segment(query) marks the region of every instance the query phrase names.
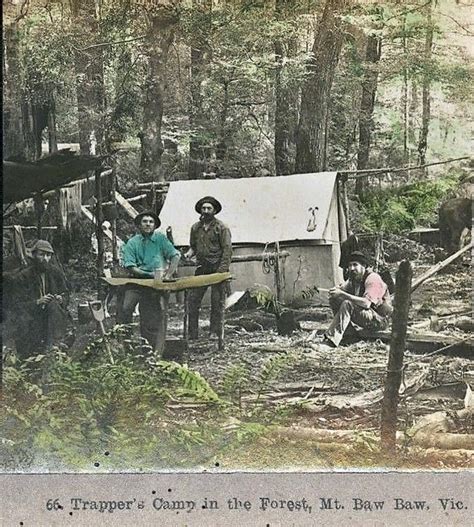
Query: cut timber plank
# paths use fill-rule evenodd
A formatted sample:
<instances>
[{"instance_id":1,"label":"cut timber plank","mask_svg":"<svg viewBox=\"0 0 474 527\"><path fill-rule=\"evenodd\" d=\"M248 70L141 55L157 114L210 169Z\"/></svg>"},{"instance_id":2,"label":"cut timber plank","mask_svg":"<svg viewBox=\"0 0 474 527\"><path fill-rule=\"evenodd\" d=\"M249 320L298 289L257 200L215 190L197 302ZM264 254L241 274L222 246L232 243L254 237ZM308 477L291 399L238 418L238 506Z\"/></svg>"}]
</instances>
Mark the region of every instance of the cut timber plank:
<instances>
[{"instance_id":1,"label":"cut timber plank","mask_svg":"<svg viewBox=\"0 0 474 527\"><path fill-rule=\"evenodd\" d=\"M94 215L90 212L86 206L82 205L81 210L86 217L95 225L96 224L96 220ZM112 232L108 230L106 230L102 232L112 241ZM121 239L117 236L117 240L123 243Z\"/></svg>"},{"instance_id":2,"label":"cut timber plank","mask_svg":"<svg viewBox=\"0 0 474 527\"><path fill-rule=\"evenodd\" d=\"M129 284L133 284L164 291L176 291L213 285L223 282L227 280L231 279L231 274L227 272L225 273L215 273L211 274L178 278L173 282L165 282L156 279L118 278L103 278L108 284L115 286L121 286Z\"/></svg>"},{"instance_id":3,"label":"cut timber plank","mask_svg":"<svg viewBox=\"0 0 474 527\"><path fill-rule=\"evenodd\" d=\"M115 196L117 203L122 206L129 216L133 219L138 215L138 212L118 191L115 191Z\"/></svg>"}]
</instances>

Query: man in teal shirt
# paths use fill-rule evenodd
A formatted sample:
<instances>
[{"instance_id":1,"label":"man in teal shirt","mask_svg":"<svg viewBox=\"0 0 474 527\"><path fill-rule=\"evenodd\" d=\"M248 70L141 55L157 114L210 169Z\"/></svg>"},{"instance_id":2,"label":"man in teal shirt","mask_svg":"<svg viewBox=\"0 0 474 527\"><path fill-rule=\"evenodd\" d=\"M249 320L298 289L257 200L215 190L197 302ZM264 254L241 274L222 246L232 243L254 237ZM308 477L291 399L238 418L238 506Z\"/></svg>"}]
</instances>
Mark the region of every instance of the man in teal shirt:
<instances>
[{"instance_id":1,"label":"man in teal shirt","mask_svg":"<svg viewBox=\"0 0 474 527\"><path fill-rule=\"evenodd\" d=\"M161 223L158 217L153 212L147 211L138 214L134 220L139 232L129 240L123 247L123 265L128 271L130 275L136 278L154 278L156 270L161 270L163 281L171 279L178 266L180 254L164 234L155 231ZM117 318L118 323L125 324L131 323L134 310L137 304L139 305L141 336L147 340L151 346L159 352L163 353L166 335L168 303L169 293L160 292L148 287L132 285L127 285Z\"/></svg>"}]
</instances>

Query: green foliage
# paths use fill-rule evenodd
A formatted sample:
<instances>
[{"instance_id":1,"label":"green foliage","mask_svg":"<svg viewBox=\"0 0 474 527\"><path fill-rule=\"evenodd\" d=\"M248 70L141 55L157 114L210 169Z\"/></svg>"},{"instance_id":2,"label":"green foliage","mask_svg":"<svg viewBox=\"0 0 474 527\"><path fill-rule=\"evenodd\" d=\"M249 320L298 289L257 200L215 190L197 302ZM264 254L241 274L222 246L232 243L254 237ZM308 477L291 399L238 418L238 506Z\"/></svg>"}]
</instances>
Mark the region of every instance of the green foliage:
<instances>
[{"instance_id":1,"label":"green foliage","mask_svg":"<svg viewBox=\"0 0 474 527\"><path fill-rule=\"evenodd\" d=\"M368 192L361 203L361 226L363 230L371 232L379 232L398 233L415 228L420 225L428 225L435 220L440 203L457 184L457 176L447 176L433 181L421 181L395 189L389 189Z\"/></svg>"},{"instance_id":2,"label":"green foliage","mask_svg":"<svg viewBox=\"0 0 474 527\"><path fill-rule=\"evenodd\" d=\"M179 364L160 360L138 339L132 336L127 326L117 326L105 336L96 340L83 352L70 356L55 348L47 355L39 355L20 362L7 364L4 371L4 406L1 420L7 433L5 447L14 452L26 448L39 457L46 452L62 464L79 468L89 465L93 453L102 451L109 443L120 446L126 455L132 455L137 442L152 455L163 433L160 426L166 414L165 407L167 403L185 398L214 404L219 402L218 396L202 376ZM166 438L172 443L177 440L175 435L198 442L192 426L188 436L171 426L166 428ZM49 379L47 392L44 385L44 378Z\"/></svg>"}]
</instances>

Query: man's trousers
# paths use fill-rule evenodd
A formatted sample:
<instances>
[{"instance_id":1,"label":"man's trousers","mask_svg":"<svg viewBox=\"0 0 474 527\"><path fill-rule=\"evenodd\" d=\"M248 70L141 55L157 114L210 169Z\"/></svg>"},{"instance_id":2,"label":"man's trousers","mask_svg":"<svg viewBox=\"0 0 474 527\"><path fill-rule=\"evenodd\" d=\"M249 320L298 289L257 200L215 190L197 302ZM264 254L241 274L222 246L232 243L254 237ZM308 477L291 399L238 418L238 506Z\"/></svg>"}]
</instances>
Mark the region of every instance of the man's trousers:
<instances>
[{"instance_id":1,"label":"man's trousers","mask_svg":"<svg viewBox=\"0 0 474 527\"><path fill-rule=\"evenodd\" d=\"M224 309L228 285L224 282L211 286L211 302L210 325L210 332L219 335L222 327ZM194 339L198 338L199 330L199 314L201 303L208 286L192 289L189 294L188 313L188 318L189 338ZM195 276L210 274L217 272L214 268L198 267L195 272Z\"/></svg>"},{"instance_id":2,"label":"man's trousers","mask_svg":"<svg viewBox=\"0 0 474 527\"><path fill-rule=\"evenodd\" d=\"M337 346L339 345L347 328L351 324L356 325L362 328L377 330L385 329L389 323L389 318L380 316L374 309L370 308L369 309L358 306L349 300L344 300L340 298L330 298L330 305L335 316L327 331L325 332L325 336Z\"/></svg>"},{"instance_id":3,"label":"man's trousers","mask_svg":"<svg viewBox=\"0 0 474 527\"><path fill-rule=\"evenodd\" d=\"M168 307L169 293L157 291L147 287L133 286L125 286L126 288L123 297L123 301L118 310L117 318L117 322L121 324L127 324L132 323L133 313L137 304L139 305L140 325L140 332L142 337L147 340L152 348L162 354L165 346L168 314Z\"/></svg>"}]
</instances>

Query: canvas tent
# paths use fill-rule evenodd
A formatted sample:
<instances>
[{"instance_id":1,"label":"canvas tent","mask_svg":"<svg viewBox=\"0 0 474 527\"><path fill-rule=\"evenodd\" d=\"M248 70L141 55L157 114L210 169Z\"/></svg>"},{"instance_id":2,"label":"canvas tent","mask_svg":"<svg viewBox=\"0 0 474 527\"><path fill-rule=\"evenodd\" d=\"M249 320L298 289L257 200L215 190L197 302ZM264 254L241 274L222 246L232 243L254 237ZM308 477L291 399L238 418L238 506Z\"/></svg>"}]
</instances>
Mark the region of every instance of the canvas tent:
<instances>
[{"instance_id":1,"label":"canvas tent","mask_svg":"<svg viewBox=\"0 0 474 527\"><path fill-rule=\"evenodd\" d=\"M232 236L234 255L252 254L273 249L272 243L279 241L281 249L291 253L284 262L284 273L285 279L283 295L285 301L290 301L304 289L314 285L327 288L341 280L341 272L338 267L340 251L339 244L347 235L346 218L339 197L336 171L275 177L177 181L171 183L160 215L162 231L171 226L175 245L188 247L190 226L200 219L194 209L197 200L206 195L213 195L223 204L223 210L217 217L229 226ZM231 272L235 280L232 286L233 290L243 290L258 282L274 288L274 276L263 272L261 261L231 264Z\"/></svg>"}]
</instances>

